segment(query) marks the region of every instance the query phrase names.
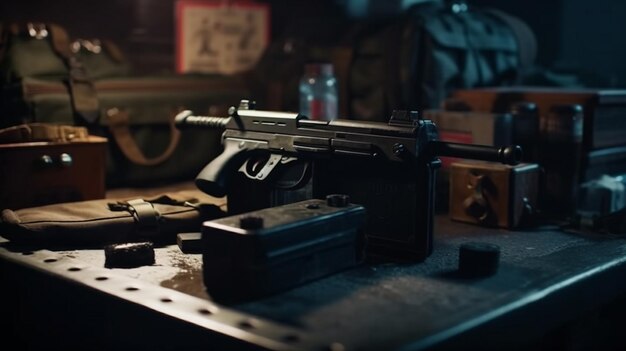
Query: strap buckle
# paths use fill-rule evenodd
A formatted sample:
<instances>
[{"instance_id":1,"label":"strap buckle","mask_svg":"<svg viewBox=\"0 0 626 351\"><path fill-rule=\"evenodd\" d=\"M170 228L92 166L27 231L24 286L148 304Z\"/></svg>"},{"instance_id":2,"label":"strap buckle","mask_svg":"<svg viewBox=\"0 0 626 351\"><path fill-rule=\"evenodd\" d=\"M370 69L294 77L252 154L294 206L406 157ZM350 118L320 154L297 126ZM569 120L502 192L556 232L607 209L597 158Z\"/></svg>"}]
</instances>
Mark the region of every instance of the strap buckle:
<instances>
[{"instance_id":1,"label":"strap buckle","mask_svg":"<svg viewBox=\"0 0 626 351\"><path fill-rule=\"evenodd\" d=\"M31 22L27 23L27 28L29 36L33 38L38 39L40 40L45 38L48 37L49 33L47 29L45 24L41 23L34 23Z\"/></svg>"},{"instance_id":2,"label":"strap buckle","mask_svg":"<svg viewBox=\"0 0 626 351\"><path fill-rule=\"evenodd\" d=\"M146 201L142 199L135 199L127 201L130 211L135 219L138 226L138 233L155 234L158 232L158 222L160 218L160 214L154 207L151 203Z\"/></svg>"},{"instance_id":3,"label":"strap buckle","mask_svg":"<svg viewBox=\"0 0 626 351\"><path fill-rule=\"evenodd\" d=\"M94 54L99 54L102 50L102 42L98 39L87 40L85 39L78 39L71 43L71 49L73 53L77 53L83 49Z\"/></svg>"},{"instance_id":4,"label":"strap buckle","mask_svg":"<svg viewBox=\"0 0 626 351\"><path fill-rule=\"evenodd\" d=\"M127 211L133 216L136 226L136 232L141 236L154 236L158 234L159 230L159 222L161 218L161 214L155 209L152 203L148 202L140 198L138 199L134 199L123 202L111 203L108 204L109 210L114 211Z\"/></svg>"}]
</instances>

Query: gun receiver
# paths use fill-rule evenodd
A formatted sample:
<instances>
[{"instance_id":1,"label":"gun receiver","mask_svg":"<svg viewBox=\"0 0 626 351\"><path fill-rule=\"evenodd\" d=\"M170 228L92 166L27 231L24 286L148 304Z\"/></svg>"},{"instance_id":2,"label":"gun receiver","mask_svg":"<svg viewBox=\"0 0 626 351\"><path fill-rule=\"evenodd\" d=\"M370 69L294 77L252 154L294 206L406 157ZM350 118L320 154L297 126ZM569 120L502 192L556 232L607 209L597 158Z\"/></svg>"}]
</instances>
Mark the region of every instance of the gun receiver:
<instances>
[{"instance_id":1,"label":"gun receiver","mask_svg":"<svg viewBox=\"0 0 626 351\"><path fill-rule=\"evenodd\" d=\"M194 182L199 189L213 196L229 195L229 213L238 213L303 200L309 197L322 197L331 193L347 193L355 203L363 204L368 211L368 251L397 259L424 260L432 251L432 225L434 213L434 172L440 166L439 155L516 164L522 159L520 146L497 147L439 142L436 126L430 120L419 120L415 111L394 111L388 123L347 120L321 121L308 119L301 114L258 110L247 100L242 100L238 108L230 107L228 117L211 117L195 116L189 111L183 111L175 118L178 128L193 127L223 128L222 141L225 151L204 168ZM267 201L251 206L242 203L255 201L255 196L238 197L247 182L254 182L247 189L254 192L260 187L268 188Z\"/></svg>"}]
</instances>

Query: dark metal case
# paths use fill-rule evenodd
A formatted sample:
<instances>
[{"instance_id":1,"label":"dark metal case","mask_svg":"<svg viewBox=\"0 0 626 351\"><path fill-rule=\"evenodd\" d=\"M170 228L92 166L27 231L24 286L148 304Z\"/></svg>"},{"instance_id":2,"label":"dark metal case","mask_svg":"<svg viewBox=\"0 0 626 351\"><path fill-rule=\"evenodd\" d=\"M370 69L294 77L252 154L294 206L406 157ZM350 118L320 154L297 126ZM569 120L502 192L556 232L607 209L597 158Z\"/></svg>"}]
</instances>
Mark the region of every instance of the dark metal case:
<instances>
[{"instance_id":1,"label":"dark metal case","mask_svg":"<svg viewBox=\"0 0 626 351\"><path fill-rule=\"evenodd\" d=\"M242 300L259 297L291 288L358 264L363 260L364 228L366 217L366 212L363 206L348 203L347 197L341 195L330 195L326 201L314 199L204 222L202 229L204 283L208 293L216 300L229 301Z\"/></svg>"}]
</instances>

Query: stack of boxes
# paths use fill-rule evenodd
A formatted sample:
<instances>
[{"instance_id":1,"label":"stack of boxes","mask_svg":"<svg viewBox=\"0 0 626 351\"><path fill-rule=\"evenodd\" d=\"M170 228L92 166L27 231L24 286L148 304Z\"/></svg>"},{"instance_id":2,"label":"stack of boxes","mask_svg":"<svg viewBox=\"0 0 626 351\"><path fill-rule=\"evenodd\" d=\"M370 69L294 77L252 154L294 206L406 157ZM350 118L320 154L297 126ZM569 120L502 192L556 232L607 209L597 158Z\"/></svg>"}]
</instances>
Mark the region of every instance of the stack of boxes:
<instances>
[{"instance_id":1,"label":"stack of boxes","mask_svg":"<svg viewBox=\"0 0 626 351\"><path fill-rule=\"evenodd\" d=\"M488 145L519 144L524 148L524 162L538 164L540 168L538 207L544 215L554 218L567 218L583 207L589 208L580 192L581 185L604 176L618 176L626 173L626 90L573 89L522 87L496 87L461 90L455 91L440 110L424 111L424 119L431 119L438 125L441 140L469 142ZM452 168L450 164L442 173L445 178Z\"/></svg>"}]
</instances>

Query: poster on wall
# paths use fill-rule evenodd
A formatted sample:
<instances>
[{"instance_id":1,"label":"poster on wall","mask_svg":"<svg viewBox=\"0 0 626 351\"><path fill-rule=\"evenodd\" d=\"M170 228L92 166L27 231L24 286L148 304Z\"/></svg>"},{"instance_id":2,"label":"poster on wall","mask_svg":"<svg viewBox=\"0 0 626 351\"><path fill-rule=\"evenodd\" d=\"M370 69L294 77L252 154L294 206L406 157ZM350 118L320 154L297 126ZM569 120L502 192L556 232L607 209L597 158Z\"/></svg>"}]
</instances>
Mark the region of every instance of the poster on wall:
<instances>
[{"instance_id":1,"label":"poster on wall","mask_svg":"<svg viewBox=\"0 0 626 351\"><path fill-rule=\"evenodd\" d=\"M248 0L232 1L203 1L181 0L176 3L176 70L180 73L197 73L230 74L241 72L252 68L260 58L269 42L269 28L270 22L268 5Z\"/></svg>"}]
</instances>

